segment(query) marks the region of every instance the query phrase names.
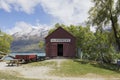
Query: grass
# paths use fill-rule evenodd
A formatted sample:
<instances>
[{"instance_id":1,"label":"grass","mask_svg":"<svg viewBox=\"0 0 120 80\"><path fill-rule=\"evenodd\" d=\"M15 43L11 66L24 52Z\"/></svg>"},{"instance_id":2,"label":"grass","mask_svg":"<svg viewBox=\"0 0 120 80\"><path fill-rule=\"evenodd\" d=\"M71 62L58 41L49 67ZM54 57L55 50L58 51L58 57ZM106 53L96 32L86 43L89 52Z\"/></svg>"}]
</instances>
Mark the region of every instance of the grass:
<instances>
[{"instance_id":1,"label":"grass","mask_svg":"<svg viewBox=\"0 0 120 80\"><path fill-rule=\"evenodd\" d=\"M104 68L98 67L100 66L95 66L88 63L82 64L84 63L73 61L75 60L66 60L68 61L64 61L63 64L62 62L60 68L58 68L56 67L54 71L50 73L53 73L53 75L61 76L65 76L72 77L70 76L76 77L87 74L87 73L91 73L96 74L103 76L111 76L112 75L114 77L119 77L120 79L120 74L119 76L120 72L118 72Z\"/></svg>"},{"instance_id":2,"label":"grass","mask_svg":"<svg viewBox=\"0 0 120 80\"><path fill-rule=\"evenodd\" d=\"M5 72L0 71L0 80L36 80L38 79L33 79L25 78L17 77L13 75L9 74Z\"/></svg>"}]
</instances>

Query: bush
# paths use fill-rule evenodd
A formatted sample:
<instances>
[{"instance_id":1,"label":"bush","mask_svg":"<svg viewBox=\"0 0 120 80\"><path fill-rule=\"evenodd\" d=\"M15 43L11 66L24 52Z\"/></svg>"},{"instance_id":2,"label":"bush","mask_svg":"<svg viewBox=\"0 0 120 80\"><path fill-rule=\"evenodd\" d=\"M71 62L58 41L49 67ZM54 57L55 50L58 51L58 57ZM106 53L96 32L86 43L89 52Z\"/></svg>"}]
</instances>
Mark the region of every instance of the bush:
<instances>
[{"instance_id":1,"label":"bush","mask_svg":"<svg viewBox=\"0 0 120 80\"><path fill-rule=\"evenodd\" d=\"M113 58L116 59L120 59L120 53L115 53L117 54L113 54Z\"/></svg>"}]
</instances>

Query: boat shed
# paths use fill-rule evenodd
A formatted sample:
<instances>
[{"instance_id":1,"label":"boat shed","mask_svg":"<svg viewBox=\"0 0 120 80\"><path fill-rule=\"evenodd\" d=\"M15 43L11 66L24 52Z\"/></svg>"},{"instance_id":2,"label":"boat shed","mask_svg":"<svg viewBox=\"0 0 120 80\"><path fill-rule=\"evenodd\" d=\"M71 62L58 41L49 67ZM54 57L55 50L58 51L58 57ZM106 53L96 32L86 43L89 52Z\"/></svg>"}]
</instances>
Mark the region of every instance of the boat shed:
<instances>
[{"instance_id":1,"label":"boat shed","mask_svg":"<svg viewBox=\"0 0 120 80\"><path fill-rule=\"evenodd\" d=\"M75 57L76 55L76 38L68 32L61 27L58 27L58 28L46 37L45 40L46 55L46 57L56 57L60 56L65 57Z\"/></svg>"}]
</instances>

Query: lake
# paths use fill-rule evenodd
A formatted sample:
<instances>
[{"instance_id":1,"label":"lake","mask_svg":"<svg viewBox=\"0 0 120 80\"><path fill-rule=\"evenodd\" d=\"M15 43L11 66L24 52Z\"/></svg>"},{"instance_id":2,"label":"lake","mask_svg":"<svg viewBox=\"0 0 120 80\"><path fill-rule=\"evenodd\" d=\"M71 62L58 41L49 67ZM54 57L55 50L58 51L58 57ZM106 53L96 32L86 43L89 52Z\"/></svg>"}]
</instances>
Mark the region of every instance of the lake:
<instances>
[{"instance_id":1,"label":"lake","mask_svg":"<svg viewBox=\"0 0 120 80\"><path fill-rule=\"evenodd\" d=\"M34 55L32 54L39 56L46 56L46 53L10 53L9 55L16 57L14 56L17 55Z\"/></svg>"}]
</instances>

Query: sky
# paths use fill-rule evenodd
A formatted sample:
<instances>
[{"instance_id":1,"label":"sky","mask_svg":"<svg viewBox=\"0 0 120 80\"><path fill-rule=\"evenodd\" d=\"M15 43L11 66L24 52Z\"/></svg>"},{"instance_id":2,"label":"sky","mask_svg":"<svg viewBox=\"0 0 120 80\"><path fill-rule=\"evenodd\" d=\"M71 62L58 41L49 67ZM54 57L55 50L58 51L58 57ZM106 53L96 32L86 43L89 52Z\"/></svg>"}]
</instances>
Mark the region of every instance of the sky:
<instances>
[{"instance_id":1,"label":"sky","mask_svg":"<svg viewBox=\"0 0 120 80\"><path fill-rule=\"evenodd\" d=\"M74 24L72 25L77 25L82 23L87 20L88 16L88 12L92 5L94 5L89 1L91 0L0 0L0 28L1 30L10 34L12 34L18 31L25 30L27 30L28 27L38 27L49 28L53 27L56 23L61 23L67 25Z\"/></svg>"}]
</instances>

